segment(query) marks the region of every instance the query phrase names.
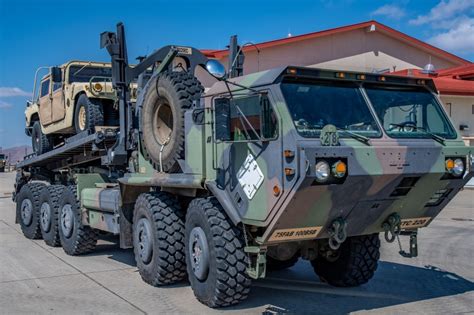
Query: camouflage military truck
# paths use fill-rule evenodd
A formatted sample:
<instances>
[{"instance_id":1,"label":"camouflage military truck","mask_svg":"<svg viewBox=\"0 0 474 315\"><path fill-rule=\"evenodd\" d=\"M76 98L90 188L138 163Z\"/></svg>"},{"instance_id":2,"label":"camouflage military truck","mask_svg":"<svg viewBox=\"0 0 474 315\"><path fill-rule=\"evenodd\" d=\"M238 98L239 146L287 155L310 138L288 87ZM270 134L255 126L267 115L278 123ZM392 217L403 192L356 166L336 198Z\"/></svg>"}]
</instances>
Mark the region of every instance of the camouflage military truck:
<instances>
[{"instance_id":1,"label":"camouflage military truck","mask_svg":"<svg viewBox=\"0 0 474 315\"><path fill-rule=\"evenodd\" d=\"M379 232L390 243L404 233L410 236L409 249L399 251L405 257L417 256L417 231L430 223L474 174L472 160L473 148L465 146L440 104L432 81L370 73L345 72L291 66L237 77L226 76L223 66L190 47L168 46L156 51L133 68L128 67L123 25L119 24L116 33L103 32L100 41L112 56L113 82L121 112L119 132L111 136L99 131L90 138L70 143L45 154L25 160L19 165L14 197L17 207L17 220L27 238L43 238L50 246L60 246L70 255L84 254L94 250L100 231L118 235L121 248L133 248L138 270L144 281L155 286L167 285L188 279L198 300L212 308L236 304L248 297L252 279L265 278L267 271L291 267L300 259L308 260L321 280L338 287L359 286L370 280L377 269L380 245ZM205 93L194 74L195 67L203 67L220 80ZM139 93L136 103L129 102L129 83L137 77ZM174 71L170 65L177 56L183 60L183 71ZM149 77L142 76L152 64L159 64ZM111 137L116 141L113 145L104 144ZM239 49L231 45L232 56Z\"/></svg>"},{"instance_id":2,"label":"camouflage military truck","mask_svg":"<svg viewBox=\"0 0 474 315\"><path fill-rule=\"evenodd\" d=\"M0 154L0 172L5 172L6 162L7 162L5 154Z\"/></svg>"},{"instance_id":3,"label":"camouflage military truck","mask_svg":"<svg viewBox=\"0 0 474 315\"><path fill-rule=\"evenodd\" d=\"M25 112L26 124L26 134L32 137L32 145L34 153L41 154L49 151L56 145L62 142L66 136L89 130L93 131L96 126L118 126L118 113L116 105L116 95L112 88L111 76L112 76L110 63L78 61L71 61L58 67L41 67L36 71L33 101L28 101ZM48 69L48 74L42 78L37 92L36 84L39 71Z\"/></svg>"}]
</instances>

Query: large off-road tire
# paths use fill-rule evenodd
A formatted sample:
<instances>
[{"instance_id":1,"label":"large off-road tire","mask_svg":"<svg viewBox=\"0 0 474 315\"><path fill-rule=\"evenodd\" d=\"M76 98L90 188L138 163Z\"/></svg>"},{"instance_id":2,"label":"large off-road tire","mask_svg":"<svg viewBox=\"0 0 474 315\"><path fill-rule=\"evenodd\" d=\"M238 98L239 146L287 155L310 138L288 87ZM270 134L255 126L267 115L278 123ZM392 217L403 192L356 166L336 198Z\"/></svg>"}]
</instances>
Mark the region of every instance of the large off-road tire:
<instances>
[{"instance_id":1,"label":"large off-road tire","mask_svg":"<svg viewBox=\"0 0 474 315\"><path fill-rule=\"evenodd\" d=\"M351 287L360 285L368 282L373 276L378 266L380 242L378 234L367 235L350 237L341 245L334 259L328 259L322 256L319 256L311 262L316 273L322 281L338 287Z\"/></svg>"},{"instance_id":2,"label":"large off-road tire","mask_svg":"<svg viewBox=\"0 0 474 315\"><path fill-rule=\"evenodd\" d=\"M140 195L136 201L133 222L133 241L135 258L139 272L143 280L153 286L172 284L185 279L186 273L184 246L184 215L178 202L172 195L162 192L157 193L145 193Z\"/></svg>"},{"instance_id":3,"label":"large off-road tire","mask_svg":"<svg viewBox=\"0 0 474 315\"><path fill-rule=\"evenodd\" d=\"M270 271L275 271L287 269L292 267L298 262L299 258L299 253L289 259L285 260L278 260L267 255L267 269Z\"/></svg>"},{"instance_id":4,"label":"large off-road tire","mask_svg":"<svg viewBox=\"0 0 474 315\"><path fill-rule=\"evenodd\" d=\"M164 144L161 158L163 171L170 172L179 172L178 160L184 157L185 138L184 121L184 112L191 107L194 101L199 99L204 89L200 83L191 73L184 72L166 72L150 79L146 87L140 116L141 124L141 135L143 151L144 155L153 165L155 169L160 170L160 150Z\"/></svg>"},{"instance_id":5,"label":"large off-road tire","mask_svg":"<svg viewBox=\"0 0 474 315\"><path fill-rule=\"evenodd\" d=\"M41 129L41 126L39 121L35 121L33 124L31 135L32 141L32 146L33 152L39 155L40 155L52 150L53 146L52 139L48 136L43 133Z\"/></svg>"},{"instance_id":6,"label":"large off-road tire","mask_svg":"<svg viewBox=\"0 0 474 315\"><path fill-rule=\"evenodd\" d=\"M39 217L40 203L39 199L41 191L46 185L42 183L28 183L22 187L16 198L16 204L17 218L19 218L21 229L25 237L31 239L40 239L41 235Z\"/></svg>"},{"instance_id":7,"label":"large off-road tire","mask_svg":"<svg viewBox=\"0 0 474 315\"><path fill-rule=\"evenodd\" d=\"M39 218L42 237L46 244L50 246L56 247L61 245L59 235L59 228L58 221L59 207L60 199L66 186L60 185L51 185L43 188L40 195L39 200L40 211L39 212Z\"/></svg>"},{"instance_id":8,"label":"large off-road tire","mask_svg":"<svg viewBox=\"0 0 474 315\"><path fill-rule=\"evenodd\" d=\"M88 130L94 132L96 126L100 126L104 125L104 117L103 106L100 100L88 98L85 94L79 95L79 97L77 102L75 106L74 121L74 125L76 133L79 133Z\"/></svg>"},{"instance_id":9,"label":"large off-road tire","mask_svg":"<svg viewBox=\"0 0 474 315\"><path fill-rule=\"evenodd\" d=\"M76 196L76 186L69 186L64 189L60 197L58 208L58 215L59 235L62 247L68 255L78 255L91 252L95 247L97 243L98 235L97 231L93 230L88 226L83 225L81 214L80 204Z\"/></svg>"},{"instance_id":10,"label":"large off-road tire","mask_svg":"<svg viewBox=\"0 0 474 315\"><path fill-rule=\"evenodd\" d=\"M221 307L236 304L246 299L249 293L251 281L246 272L248 264L248 258L244 250L245 242L242 230L234 225L229 219L216 198L195 198L189 205L186 217L186 260L188 275L194 294L200 302L210 307Z\"/></svg>"}]
</instances>

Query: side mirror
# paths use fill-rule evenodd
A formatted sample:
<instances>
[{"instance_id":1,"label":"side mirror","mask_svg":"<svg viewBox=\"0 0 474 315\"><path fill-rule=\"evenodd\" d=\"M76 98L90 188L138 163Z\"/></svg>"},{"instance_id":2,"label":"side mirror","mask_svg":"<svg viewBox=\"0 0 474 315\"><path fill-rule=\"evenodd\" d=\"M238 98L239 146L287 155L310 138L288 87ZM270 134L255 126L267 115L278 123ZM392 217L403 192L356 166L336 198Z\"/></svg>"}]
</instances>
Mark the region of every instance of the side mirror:
<instances>
[{"instance_id":1,"label":"side mirror","mask_svg":"<svg viewBox=\"0 0 474 315\"><path fill-rule=\"evenodd\" d=\"M231 141L231 128L230 124L231 120L230 115L230 98L219 98L214 100L215 116L215 136L216 140L227 141Z\"/></svg>"},{"instance_id":2,"label":"side mirror","mask_svg":"<svg viewBox=\"0 0 474 315\"><path fill-rule=\"evenodd\" d=\"M226 76L226 72L225 68L219 61L212 59L211 59L207 61L206 65L206 69L211 75L220 80L225 78Z\"/></svg>"},{"instance_id":3,"label":"side mirror","mask_svg":"<svg viewBox=\"0 0 474 315\"><path fill-rule=\"evenodd\" d=\"M62 81L62 75L61 68L57 67L51 67L51 71L50 69L51 75L51 81L55 83L61 83Z\"/></svg>"}]
</instances>

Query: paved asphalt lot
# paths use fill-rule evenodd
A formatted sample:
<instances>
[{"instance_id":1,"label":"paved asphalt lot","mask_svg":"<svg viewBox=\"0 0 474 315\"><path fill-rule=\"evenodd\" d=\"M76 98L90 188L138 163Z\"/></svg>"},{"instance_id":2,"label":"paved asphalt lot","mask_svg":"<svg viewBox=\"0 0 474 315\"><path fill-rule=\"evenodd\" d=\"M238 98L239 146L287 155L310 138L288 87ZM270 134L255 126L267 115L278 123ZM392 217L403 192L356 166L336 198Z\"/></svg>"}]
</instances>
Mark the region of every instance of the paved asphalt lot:
<instances>
[{"instance_id":1,"label":"paved asphalt lot","mask_svg":"<svg viewBox=\"0 0 474 315\"><path fill-rule=\"evenodd\" d=\"M474 313L474 190L464 190L440 215L428 228L421 230L419 237L419 257L414 259L401 258L398 254L396 245L384 243L378 270L371 282L358 288L333 288L318 281L307 261L301 261L289 270L269 274L267 279L254 282L251 295L247 301L237 306L220 310L209 309L195 300L191 289L186 282L169 287L155 288L143 283L135 266L132 250L120 250L116 244L117 240L112 238L102 240L94 253L80 257L67 256L61 248L49 248L41 240L31 241L22 236L19 226L14 223L14 207L9 194L12 189L14 174L0 173L0 314L23 313L193 313L236 312L249 314L272 311L299 313L336 314L352 313L437 313L441 314ZM402 238L406 247L408 239Z\"/></svg>"}]
</instances>

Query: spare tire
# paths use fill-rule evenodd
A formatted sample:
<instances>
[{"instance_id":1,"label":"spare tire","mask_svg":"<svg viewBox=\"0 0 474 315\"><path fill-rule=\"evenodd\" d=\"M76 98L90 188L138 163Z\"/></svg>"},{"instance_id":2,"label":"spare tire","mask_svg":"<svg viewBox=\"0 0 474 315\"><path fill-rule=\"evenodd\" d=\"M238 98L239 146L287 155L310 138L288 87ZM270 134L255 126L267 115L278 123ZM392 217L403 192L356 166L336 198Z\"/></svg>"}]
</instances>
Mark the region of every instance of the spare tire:
<instances>
[{"instance_id":1,"label":"spare tire","mask_svg":"<svg viewBox=\"0 0 474 315\"><path fill-rule=\"evenodd\" d=\"M186 71L181 72L166 72L156 76L152 77L145 88L140 117L141 128L141 140L144 157L151 163L156 170L162 170L166 172L178 172L180 169L177 161L184 158L184 141L185 137L184 122L184 112L191 107L194 101L199 99L204 89L196 77ZM162 164L160 169L160 151L163 146L161 157Z\"/></svg>"}]
</instances>

